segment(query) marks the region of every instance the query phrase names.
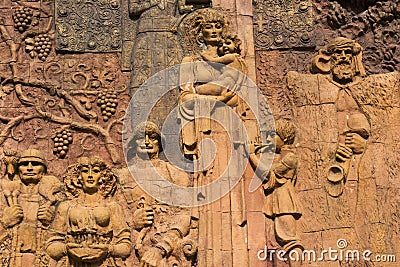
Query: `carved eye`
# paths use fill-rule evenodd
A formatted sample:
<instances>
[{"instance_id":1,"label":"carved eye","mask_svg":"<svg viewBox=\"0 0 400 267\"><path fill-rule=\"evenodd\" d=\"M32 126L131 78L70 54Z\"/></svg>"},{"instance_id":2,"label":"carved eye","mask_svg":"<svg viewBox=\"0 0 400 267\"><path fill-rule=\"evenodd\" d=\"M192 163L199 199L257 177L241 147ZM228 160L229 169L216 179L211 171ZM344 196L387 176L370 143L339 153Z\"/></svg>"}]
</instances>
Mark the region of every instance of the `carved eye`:
<instances>
[{"instance_id":1,"label":"carved eye","mask_svg":"<svg viewBox=\"0 0 400 267\"><path fill-rule=\"evenodd\" d=\"M92 170L92 172L97 174L101 172L100 168L98 167L94 167Z\"/></svg>"},{"instance_id":2,"label":"carved eye","mask_svg":"<svg viewBox=\"0 0 400 267\"><path fill-rule=\"evenodd\" d=\"M145 134L143 133L139 133L136 138L136 140L140 140L145 139Z\"/></svg>"},{"instance_id":3,"label":"carved eye","mask_svg":"<svg viewBox=\"0 0 400 267\"><path fill-rule=\"evenodd\" d=\"M268 131L267 133L266 131L266 136L269 137L274 138L276 136L276 132L274 131Z\"/></svg>"},{"instance_id":4,"label":"carved eye","mask_svg":"<svg viewBox=\"0 0 400 267\"><path fill-rule=\"evenodd\" d=\"M149 138L153 140L157 140L158 139L158 135L155 133L151 133L153 134L149 135Z\"/></svg>"}]
</instances>

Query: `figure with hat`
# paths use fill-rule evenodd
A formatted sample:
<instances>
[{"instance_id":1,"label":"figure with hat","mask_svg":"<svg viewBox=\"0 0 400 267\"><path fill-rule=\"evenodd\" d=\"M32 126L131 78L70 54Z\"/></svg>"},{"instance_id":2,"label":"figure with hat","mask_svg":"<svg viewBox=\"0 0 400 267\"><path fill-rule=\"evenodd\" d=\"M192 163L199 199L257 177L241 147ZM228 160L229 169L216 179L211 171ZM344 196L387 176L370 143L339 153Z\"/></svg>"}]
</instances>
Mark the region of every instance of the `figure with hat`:
<instances>
[{"instance_id":1,"label":"figure with hat","mask_svg":"<svg viewBox=\"0 0 400 267\"><path fill-rule=\"evenodd\" d=\"M370 130L370 124L366 115L360 108L355 92L352 87L362 82L363 77L367 77L362 62L362 47L353 40L341 37L332 40L325 48L320 50L319 55L315 56L312 62L311 71L317 73L329 73L328 80L339 89L336 101L337 108L336 117L338 118L339 134L339 140L333 163L328 169L327 174L327 182L325 187L329 195L333 197L339 197L343 192L345 183L349 174L349 165L351 159L356 160L360 157L355 155L362 155L365 149ZM352 127L351 124L363 124L360 126Z\"/></svg>"},{"instance_id":2,"label":"figure with hat","mask_svg":"<svg viewBox=\"0 0 400 267\"><path fill-rule=\"evenodd\" d=\"M7 172L8 178L1 183L2 194L1 195L1 242L6 246L9 253L1 253L2 261L7 264L1 266L19 267L24 266L48 266L50 260L44 251L45 234L54 217L56 206L62 198L62 184L56 177L47 175L47 163L43 154L39 151L35 149L28 149L19 154L6 155L5 159L11 157L13 158L7 166Z\"/></svg>"},{"instance_id":3,"label":"figure with hat","mask_svg":"<svg viewBox=\"0 0 400 267\"><path fill-rule=\"evenodd\" d=\"M391 224L381 223L392 221L390 213L395 213L396 209L383 213L377 212L381 206L390 207L387 196L380 191L380 187L397 188L389 182L398 179L400 172L395 166L400 161L398 141L400 137L397 123L400 119L400 96L399 92L400 76L399 72L367 75L362 62L363 47L355 41L344 37L338 37L329 41L312 60L310 75L292 71L287 73L287 82L293 120L297 122L299 141L296 149L299 160L302 164L299 174L307 183L301 184L305 199L320 205L319 210L327 210L325 214L315 214L310 209L309 214L303 214L304 218L317 217L317 220L306 222L304 226L310 231L318 232L322 229L348 229L356 234L347 237L348 243L353 244L353 249L370 250L374 253L382 251L391 251L390 243L400 238L386 233ZM339 236L346 236L349 230L336 230Z\"/></svg>"}]
</instances>

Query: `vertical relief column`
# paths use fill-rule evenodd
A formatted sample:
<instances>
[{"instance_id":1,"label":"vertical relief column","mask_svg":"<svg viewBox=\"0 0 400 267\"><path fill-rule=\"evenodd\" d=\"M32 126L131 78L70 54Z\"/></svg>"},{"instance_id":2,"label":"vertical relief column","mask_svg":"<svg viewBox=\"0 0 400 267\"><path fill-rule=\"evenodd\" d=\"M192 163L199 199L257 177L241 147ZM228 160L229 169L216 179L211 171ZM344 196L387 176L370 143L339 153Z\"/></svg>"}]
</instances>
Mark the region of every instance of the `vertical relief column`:
<instances>
[{"instance_id":1,"label":"vertical relief column","mask_svg":"<svg viewBox=\"0 0 400 267\"><path fill-rule=\"evenodd\" d=\"M195 124L193 128L186 127L186 131L182 135L182 144L187 157L199 158L198 178L196 182L201 185L207 185L199 196L208 201L206 205L200 206L199 225L199 241L198 266L254 266L249 263L248 250L248 230L245 200L246 185L244 183L250 175L243 175L245 158L244 145L249 139L254 143L255 139L243 136L239 126L245 123L244 128L251 131L254 136L258 134L256 124L243 107L241 100L229 94L225 90L236 91L243 96L248 87L247 81L240 75L233 75L225 85L219 95L215 95L215 90L221 90L215 87L224 75L229 74L224 71L218 74L211 64L203 64L207 62L212 62L216 60L212 55L216 55L219 47L219 39L243 41L236 36L238 22L236 13L229 10L221 12L221 5L210 9L197 10L189 17L183 26L185 41L190 56L186 57L182 60L196 65L190 69L181 68L181 84L191 84L193 88L185 86L180 87L180 101L196 99L201 103L201 109L180 105L181 119ZM217 152L211 163L207 163L206 153L211 152L211 147L201 143L204 138L210 139L216 144ZM244 61L241 56L235 55L234 63L237 69L243 73L247 72ZM218 101L227 103L228 109L224 109L222 105L215 105L214 109L207 99L214 99ZM239 115L240 121L235 120L234 112ZM252 128L247 127L247 122L254 124ZM197 45L196 40L202 42L203 46ZM258 214L262 215L260 206ZM222 33L227 32L228 38ZM238 155L233 158L232 153ZM203 81L197 82L200 77ZM257 97L252 96L257 102Z\"/></svg>"},{"instance_id":2,"label":"vertical relief column","mask_svg":"<svg viewBox=\"0 0 400 267\"><path fill-rule=\"evenodd\" d=\"M266 99L271 110L264 110L260 106L260 116L269 116L271 111L276 120L279 116L289 116L291 108L287 96L284 76L288 70L296 68L298 54L307 54L306 50L311 49L315 46L313 27L313 9L311 0L293 1L255 0L246 2L237 0L236 6L240 15L246 12L253 21L239 24L243 28L251 25L251 30L246 29L246 34L251 34L252 46L250 50L254 55L249 63L249 69L250 77L254 80ZM268 250L278 248L275 235L274 225L275 221L265 217L261 210L266 197L260 188L259 190L249 194L247 198L248 222L248 241L250 266L260 266L279 265L284 263L270 260L266 250L262 254L257 253L268 246ZM261 136L267 136L268 130L268 125L260 125ZM256 78L251 74L254 69Z\"/></svg>"},{"instance_id":3,"label":"vertical relief column","mask_svg":"<svg viewBox=\"0 0 400 267\"><path fill-rule=\"evenodd\" d=\"M214 8L220 8L229 14L230 20L232 22L233 32L237 32L239 37L242 41L242 55L246 63L248 71L248 76L254 81L256 80L255 65L255 55L254 46L253 29L252 25L253 23L253 19L252 0L213 0L212 4Z\"/></svg>"},{"instance_id":4,"label":"vertical relief column","mask_svg":"<svg viewBox=\"0 0 400 267\"><path fill-rule=\"evenodd\" d=\"M266 264L257 259L257 251L264 248L265 241L265 221L264 216L261 211L263 200L263 194L258 190L250 194L248 191L250 180L254 173L248 167L242 177L244 186L245 200L245 208L247 223L240 226L232 226L232 260L233 266L261 266ZM231 24L232 32L237 33L239 38L242 42L241 46L243 58L246 64L248 77L255 83L256 79L256 66L253 31L253 9L251 0L212 0L213 8L219 8L225 11L229 17ZM250 103L258 103L258 99L253 99L257 94L248 91L248 96ZM239 194L232 194L231 203L240 203L240 198ZM258 126L248 124L254 122L250 117L246 122L246 128L253 128ZM252 90L256 88L248 88L248 90Z\"/></svg>"}]
</instances>

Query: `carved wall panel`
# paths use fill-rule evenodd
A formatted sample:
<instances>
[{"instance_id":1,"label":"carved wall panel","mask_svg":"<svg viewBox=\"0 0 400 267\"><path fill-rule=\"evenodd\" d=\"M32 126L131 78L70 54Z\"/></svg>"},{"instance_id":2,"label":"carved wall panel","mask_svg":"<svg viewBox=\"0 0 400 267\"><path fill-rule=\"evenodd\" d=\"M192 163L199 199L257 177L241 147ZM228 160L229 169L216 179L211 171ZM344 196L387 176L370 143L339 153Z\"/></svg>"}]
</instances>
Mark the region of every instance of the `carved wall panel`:
<instances>
[{"instance_id":1,"label":"carved wall panel","mask_svg":"<svg viewBox=\"0 0 400 267\"><path fill-rule=\"evenodd\" d=\"M298 0L272 1L261 1L255 0L253 4L254 30L255 43L256 49L260 50L281 49L307 47L313 47L315 44L315 37L313 31L313 9L311 0L302 1Z\"/></svg>"},{"instance_id":2,"label":"carved wall panel","mask_svg":"<svg viewBox=\"0 0 400 267\"><path fill-rule=\"evenodd\" d=\"M290 266L276 258L271 262L259 261L256 253L265 246L277 248L286 245L274 231L277 222L264 216L262 209L266 196L261 189L251 194L240 190L248 188L250 180L246 179L225 198L201 214L189 210L169 207L147 197L137 186L125 167L121 143L122 121L130 99L129 88L134 67L138 83L169 64L175 64L190 53L182 49L184 37L176 33L180 30L167 22L182 23L197 8L210 6L210 0L166 0L130 1L142 7L145 2L154 7L139 18L129 13L129 1L115 0L32 0L24 1L0 0L0 150L3 160L0 169L5 175L0 178L1 227L8 213L20 220L21 212L26 216L20 222L36 231L37 253L26 253L17 241L33 234L8 224L7 235L0 231L0 266L55 266L56 261L46 254L43 234L49 229L39 209L42 203L50 212L56 204L43 191L56 189L67 173L67 168L81 157L100 157L108 165L107 170L119 175L118 190L108 199L122 207L130 229L133 249L130 256L123 253L104 256L102 251L114 240L105 235L93 250L110 265L140 266L140 260L154 261L154 253L162 257L161 263L177 266L199 266L230 263L234 266ZM231 33L238 33L242 42L241 56L250 69L257 69L257 83L276 117L292 118L296 125L296 138L292 148L299 164L281 157L273 169L280 176L279 167L290 165L297 171L297 181L292 173L284 178L297 183L293 188L304 208L295 213L298 238L305 249L337 248L336 241L344 237L349 243L349 248L365 248L388 254L398 254L400 237L399 134L398 74L389 73L400 69L399 52L400 4L396 1L359 0L355 1L301 0L270 1L214 0L212 6L226 10L225 16L231 19ZM331 81L326 74L310 75L310 61L336 36L345 36L358 42L363 48L363 62L366 74L359 83L341 87ZM35 148L41 151L47 163L49 187L44 190L41 185L32 188L42 191L30 199L30 191L16 180L16 151L20 154L28 148ZM152 119L158 124L175 105L180 94L176 88L157 104ZM344 135L358 133L366 143L362 153L349 154ZM63 208L77 205L89 214L98 202L70 197ZM193 185L193 175L173 174L170 164L158 159L156 164L172 179L181 178ZM351 112L361 110L366 116L371 130L356 129ZM337 91L354 93L347 100L354 100L350 106L334 100L319 102ZM378 264L334 262L306 263L310 266L382 266ZM148 27L149 18L157 22L161 15L167 13L169 20ZM346 175L338 178L327 176L333 166ZM101 200L100 214L108 213L107 201ZM217 147L227 145L221 134L216 140ZM194 49L201 49L200 40L192 38ZM63 213L57 219L75 221ZM202 174L220 171L218 166ZM249 167L244 175L254 175ZM116 235L118 230L112 222L111 227ZM136 52L146 57L130 56ZM146 24L138 28L138 20ZM149 67L150 73L139 66ZM27 247L35 244L25 241ZM131 195L136 198L127 203Z\"/></svg>"},{"instance_id":3,"label":"carved wall panel","mask_svg":"<svg viewBox=\"0 0 400 267\"><path fill-rule=\"evenodd\" d=\"M118 149L124 111L129 99L126 89L128 75L123 75L119 67L121 57L117 54L99 54L94 57L89 54L72 55L64 55L55 51L55 42L54 3L46 1L42 3L13 2L8 1L0 6L2 11L7 10L12 5L11 12L2 12L0 29L2 41L1 46L2 55L1 64L1 99L2 107L0 111L3 123L1 142L5 149L21 149L32 146L43 149L51 161L65 160L57 164L65 167L76 157L83 155L89 155L102 154L114 163L122 162L122 151ZM28 17L32 21L21 29L16 23L17 13L19 18ZM63 168L55 167L55 174L60 175L64 172Z\"/></svg>"},{"instance_id":4,"label":"carved wall panel","mask_svg":"<svg viewBox=\"0 0 400 267\"><path fill-rule=\"evenodd\" d=\"M369 249L388 254L397 254L399 249L398 237L398 201L395 195L399 192L398 171L397 141L398 135L389 121L397 121L398 101L391 97L398 99L398 93L399 79L396 71L400 71L399 58L399 4L395 1L334 1L314 0L313 5L313 13L315 40L315 47L296 49L285 51L275 48L269 51L258 49L256 53L257 83L267 99L276 117L294 118L298 127L297 136L297 153L299 161L297 192L301 202L305 203L302 216L300 220L301 236L305 248L320 250L330 246L336 248L337 239L346 239L348 249ZM316 78L309 74L312 58L334 38L341 36L353 39L363 47L362 55L366 76L354 84L346 86L353 96L341 101L342 93L336 94L337 88L321 74ZM371 132L367 135L366 150L362 154L352 153L350 167L338 158L334 153L342 153L342 128L351 132L352 115L344 116L346 112L354 113L361 112L370 122ZM369 263L360 261L348 263L352 266L396 266L396 263ZM342 167L347 176L344 181L333 175L332 167ZM344 262L330 263L307 263L311 266L343 266ZM272 264L281 264L280 260L274 260Z\"/></svg>"},{"instance_id":5,"label":"carved wall panel","mask_svg":"<svg viewBox=\"0 0 400 267\"><path fill-rule=\"evenodd\" d=\"M281 82L285 79L284 77L288 70L296 70L304 73L308 72L309 64L313 54L326 44L328 40L337 36L343 36L352 39L357 40L364 48L363 56L365 69L368 74L382 73L399 70L400 66L399 55L400 51L399 42L399 4L394 1L358 1L349 3L345 1L337 1L317 0L312 2L313 12L313 30L315 37L315 48L311 47L298 51L294 46L292 51L262 51L263 49L257 49L256 61L257 73L257 82L261 90L265 92L271 103L275 107L274 111L281 115L289 115L285 101L285 96L280 99L273 100L269 95L274 94L284 94L283 90L271 90L281 86ZM257 15L260 4L256 2L253 7L254 13L254 21L258 22ZM272 86L270 91L267 86Z\"/></svg>"},{"instance_id":6,"label":"carved wall panel","mask_svg":"<svg viewBox=\"0 0 400 267\"><path fill-rule=\"evenodd\" d=\"M123 57L120 53L120 46L112 48L110 33L116 33L114 26L122 24L122 9L111 1L34 1L7 1L0 1L0 84L0 143L5 163L0 166L1 170L8 171L10 175L2 177L0 184L9 183L13 166L12 159L7 160L9 152L16 151L20 152L28 148L36 148L42 150L47 163L47 171L56 177L57 181L62 181L68 167L76 162L77 158L99 156L116 169L124 165L121 144L122 122L129 100L128 89L130 74L121 72ZM66 264L92 266L99 266L98 261L104 260L106 265L121 266L129 254L117 252L120 248L115 247L104 256L105 250L119 238L120 230L115 228L114 239L109 237L108 226L101 222L103 231L98 235L86 232L87 225L81 225L81 236L72 238L73 242L82 241L85 247L67 247L68 255L49 252L53 259L46 253L44 236L47 235L48 225L27 229L32 232L40 232L37 236L28 235L30 240L24 240L24 246L29 250L30 242L36 243L40 246L36 254L33 250L25 255L19 242L24 235L20 235L9 226L10 235L0 235L0 266L53 266ZM167 260L168 264L179 264L184 262L186 266L192 266L196 263L197 240L196 230L191 230L193 234L182 239ZM155 246L161 228L165 231L179 219L168 221L170 213L176 215L175 209L163 217L167 208L160 204L154 225L148 235L142 233L147 249L141 249L141 253ZM56 46L61 38L58 31L68 22L81 43L60 50ZM10 206L20 221L21 209L8 201L8 186L0 189L1 215L6 207ZM29 220L22 219L23 224L37 223L36 214L37 207L29 213L24 190L24 200L15 202L21 203L23 216L29 216ZM68 202L63 202L64 207L77 201L93 219L97 211L87 207L88 203L69 196ZM102 38L101 46L89 47L89 38L95 28L96 38ZM56 249L65 246L64 239L60 243L60 236L56 235L50 246ZM139 266L138 256L133 254L126 261L128 265ZM88 24L73 24L70 15L74 15L76 11L79 21L87 19ZM126 200L118 192L113 200L124 204ZM58 221L71 220L75 219L62 214L56 217ZM140 239L140 232L131 227L133 239ZM118 27L117 45L122 44L122 35ZM68 4L67 13L60 13L60 8ZM168 103L176 103L177 97L172 97ZM127 8L123 17L130 20ZM74 230L68 229L67 234L74 236ZM175 236L167 236L160 241L168 240ZM112 212L120 220L123 215ZM106 208L99 213L110 213ZM129 215L130 210L125 210L125 216ZM86 52L109 52L95 54ZM40 198L36 198L40 203L45 202ZM95 17L101 13L106 17ZM89 18L89 10L93 11ZM125 232L125 240L129 240Z\"/></svg>"},{"instance_id":7,"label":"carved wall panel","mask_svg":"<svg viewBox=\"0 0 400 267\"><path fill-rule=\"evenodd\" d=\"M81 52L108 52L121 50L122 44L122 31L121 27L122 21L122 10L120 0L104 1L95 1L57 0L55 17L56 23L56 49L60 51Z\"/></svg>"}]
</instances>

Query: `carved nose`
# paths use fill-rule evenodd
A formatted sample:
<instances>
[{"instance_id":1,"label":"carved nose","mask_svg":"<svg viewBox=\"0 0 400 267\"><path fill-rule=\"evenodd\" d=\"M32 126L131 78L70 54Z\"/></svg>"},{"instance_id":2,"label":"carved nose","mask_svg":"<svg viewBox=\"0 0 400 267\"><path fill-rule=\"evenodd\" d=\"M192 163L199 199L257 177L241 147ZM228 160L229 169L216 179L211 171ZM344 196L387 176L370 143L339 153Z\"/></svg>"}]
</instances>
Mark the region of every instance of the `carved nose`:
<instances>
[{"instance_id":1,"label":"carved nose","mask_svg":"<svg viewBox=\"0 0 400 267\"><path fill-rule=\"evenodd\" d=\"M32 166L31 162L28 162L27 169L29 170L33 170L33 166Z\"/></svg>"}]
</instances>

